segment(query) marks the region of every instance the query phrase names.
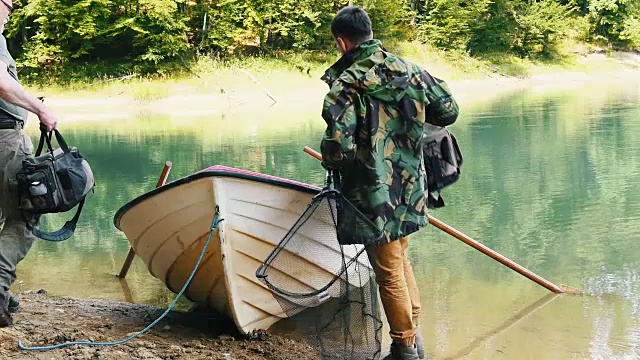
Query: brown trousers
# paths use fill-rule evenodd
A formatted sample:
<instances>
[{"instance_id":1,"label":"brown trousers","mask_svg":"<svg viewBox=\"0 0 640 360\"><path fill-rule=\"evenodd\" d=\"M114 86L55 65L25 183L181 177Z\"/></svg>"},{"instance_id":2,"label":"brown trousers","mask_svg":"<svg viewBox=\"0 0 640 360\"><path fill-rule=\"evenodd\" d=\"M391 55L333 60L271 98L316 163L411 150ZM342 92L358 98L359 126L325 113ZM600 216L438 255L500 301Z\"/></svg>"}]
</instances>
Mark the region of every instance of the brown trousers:
<instances>
[{"instance_id":1,"label":"brown trousers","mask_svg":"<svg viewBox=\"0 0 640 360\"><path fill-rule=\"evenodd\" d=\"M421 309L419 290L414 275L408 256L408 237L404 237L398 240L382 244L368 246L366 250L376 275L376 281L379 287L380 297L389 325L392 340L406 346L412 346L415 342L416 330Z\"/></svg>"}]
</instances>

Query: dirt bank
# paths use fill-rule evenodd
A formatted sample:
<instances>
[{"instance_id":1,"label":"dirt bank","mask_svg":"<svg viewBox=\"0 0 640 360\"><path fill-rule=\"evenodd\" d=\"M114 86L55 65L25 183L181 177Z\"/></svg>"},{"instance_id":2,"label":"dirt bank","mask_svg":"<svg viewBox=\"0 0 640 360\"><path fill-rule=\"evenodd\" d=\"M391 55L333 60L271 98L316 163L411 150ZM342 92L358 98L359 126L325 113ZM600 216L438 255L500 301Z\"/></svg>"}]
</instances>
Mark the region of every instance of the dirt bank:
<instances>
[{"instance_id":1,"label":"dirt bank","mask_svg":"<svg viewBox=\"0 0 640 360\"><path fill-rule=\"evenodd\" d=\"M29 351L20 349L18 345L19 339L25 347L48 346L70 341L119 341L144 328L163 313L165 309L144 305L102 300L59 298L48 296L44 290L35 292L31 291L19 294L21 309L14 316L14 326L0 330L0 358L5 359L211 359L272 359L276 360L293 359L317 359L317 353L306 344L263 332L254 334L248 338L241 337L226 320L200 312L171 312L148 332L124 344L116 346L81 346L77 345L49 351Z\"/></svg>"}]
</instances>

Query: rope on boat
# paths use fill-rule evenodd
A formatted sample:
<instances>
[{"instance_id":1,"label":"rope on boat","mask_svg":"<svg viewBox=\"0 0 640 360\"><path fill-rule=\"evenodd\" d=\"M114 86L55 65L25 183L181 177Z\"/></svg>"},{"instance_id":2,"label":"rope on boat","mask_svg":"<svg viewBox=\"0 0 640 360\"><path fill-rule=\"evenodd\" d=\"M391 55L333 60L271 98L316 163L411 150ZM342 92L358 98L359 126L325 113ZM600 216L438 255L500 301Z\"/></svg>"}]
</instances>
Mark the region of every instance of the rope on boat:
<instances>
[{"instance_id":1,"label":"rope on boat","mask_svg":"<svg viewBox=\"0 0 640 360\"><path fill-rule=\"evenodd\" d=\"M174 300L165 311L162 315L142 330L122 340L113 342L74 341L72 342L67 342L55 345L38 347L26 347L22 344L22 340L19 340L18 345L22 350L45 351L62 348L67 346L78 345L101 346L113 346L123 344L145 333L158 323L161 320L174 308L177 302L189 285L199 267L214 231L218 226L219 223L225 219L219 219L219 208L216 204L215 212L207 239L205 243L199 258L190 276L181 290L176 296Z\"/></svg>"}]
</instances>

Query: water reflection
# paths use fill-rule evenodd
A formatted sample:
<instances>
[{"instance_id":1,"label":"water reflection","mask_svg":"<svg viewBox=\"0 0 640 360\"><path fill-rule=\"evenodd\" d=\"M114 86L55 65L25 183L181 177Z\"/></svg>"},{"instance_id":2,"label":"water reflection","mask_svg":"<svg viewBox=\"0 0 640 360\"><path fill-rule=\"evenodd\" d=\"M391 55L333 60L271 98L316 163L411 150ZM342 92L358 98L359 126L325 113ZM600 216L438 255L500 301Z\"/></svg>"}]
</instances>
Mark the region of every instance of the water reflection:
<instances>
[{"instance_id":1,"label":"water reflection","mask_svg":"<svg viewBox=\"0 0 640 360\"><path fill-rule=\"evenodd\" d=\"M499 326L478 337L474 338L470 344L459 351L455 354L449 357L445 357L445 359L452 360L468 357L473 351L479 348L500 334L509 329L541 309L560 296L559 294L549 293L534 302L519 312L508 319Z\"/></svg>"}]
</instances>

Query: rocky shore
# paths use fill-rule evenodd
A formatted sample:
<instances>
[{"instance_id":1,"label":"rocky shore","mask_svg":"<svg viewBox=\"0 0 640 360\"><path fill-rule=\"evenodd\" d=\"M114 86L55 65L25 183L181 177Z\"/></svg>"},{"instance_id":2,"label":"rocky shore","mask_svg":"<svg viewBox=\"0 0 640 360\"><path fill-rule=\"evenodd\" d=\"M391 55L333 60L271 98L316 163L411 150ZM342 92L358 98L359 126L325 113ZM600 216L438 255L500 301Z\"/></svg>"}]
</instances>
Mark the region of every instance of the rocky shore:
<instances>
[{"instance_id":1,"label":"rocky shore","mask_svg":"<svg viewBox=\"0 0 640 360\"><path fill-rule=\"evenodd\" d=\"M97 299L58 298L50 296L43 290L19 293L20 309L13 317L15 322L11 327L0 329L0 358L5 359L223 359L269 359L280 360L317 359L317 353L308 344L263 332L259 332L246 336L240 336L228 320L198 311L183 312L173 311L147 332L121 345L103 346L74 345L48 351L24 350L19 347L19 341L26 347L44 347L74 341L116 342L131 336L143 329L161 315L166 309L151 306Z\"/></svg>"}]
</instances>

